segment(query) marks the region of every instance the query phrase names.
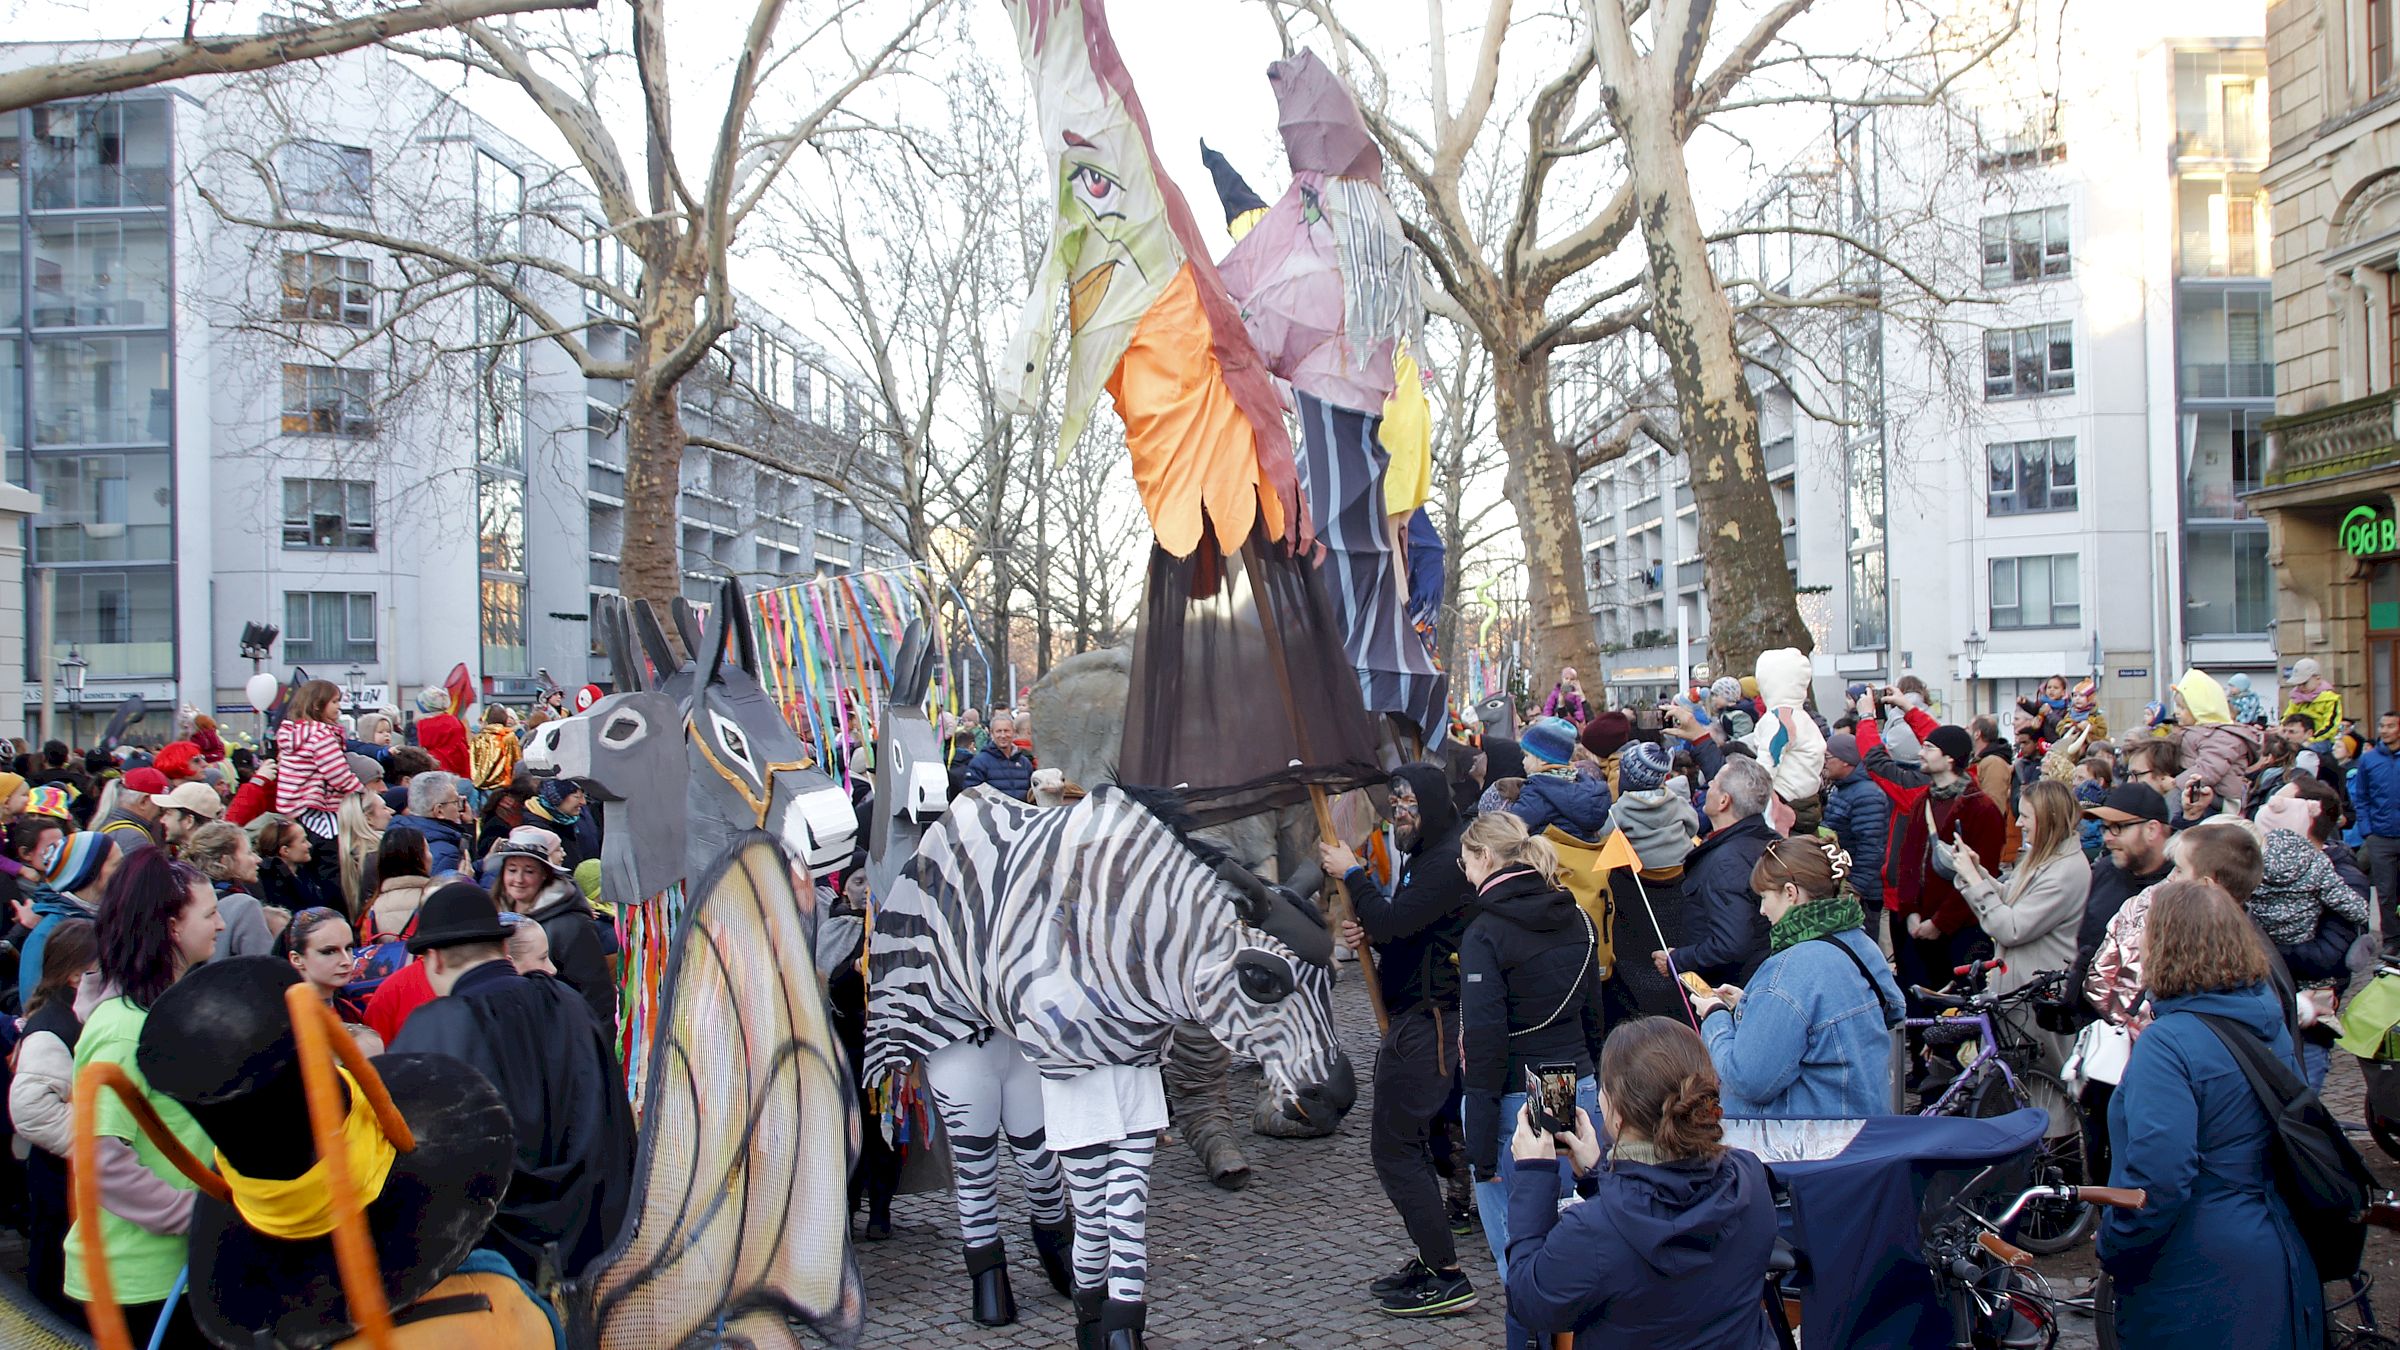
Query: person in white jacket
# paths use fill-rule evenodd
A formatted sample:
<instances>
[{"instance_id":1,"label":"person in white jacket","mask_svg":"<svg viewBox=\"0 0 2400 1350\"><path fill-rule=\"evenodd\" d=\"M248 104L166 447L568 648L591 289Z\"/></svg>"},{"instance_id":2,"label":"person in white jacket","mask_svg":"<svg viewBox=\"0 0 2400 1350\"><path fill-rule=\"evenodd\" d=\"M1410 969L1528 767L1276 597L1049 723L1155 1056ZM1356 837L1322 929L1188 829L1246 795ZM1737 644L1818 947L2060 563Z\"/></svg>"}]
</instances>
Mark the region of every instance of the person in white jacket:
<instances>
[{"instance_id":1,"label":"person in white jacket","mask_svg":"<svg viewBox=\"0 0 2400 1350\"><path fill-rule=\"evenodd\" d=\"M1743 739L1755 752L1760 762L1771 767L1773 795L1787 807L1797 808L1816 799L1820 793L1825 749L1824 732L1805 706L1811 671L1810 657L1793 647L1761 652L1754 677L1766 712ZM1793 823L1790 817L1778 811L1772 823L1788 833Z\"/></svg>"},{"instance_id":2,"label":"person in white jacket","mask_svg":"<svg viewBox=\"0 0 2400 1350\"><path fill-rule=\"evenodd\" d=\"M24 1019L8 1095L13 1153L25 1166L29 1206L27 1279L30 1290L54 1311L80 1326L81 1307L64 1294L64 1243L70 1224L67 1160L71 1153L73 1057L82 1019L75 1000L82 977L96 966L96 939L93 921L74 917L55 926L44 947L42 972Z\"/></svg>"}]
</instances>

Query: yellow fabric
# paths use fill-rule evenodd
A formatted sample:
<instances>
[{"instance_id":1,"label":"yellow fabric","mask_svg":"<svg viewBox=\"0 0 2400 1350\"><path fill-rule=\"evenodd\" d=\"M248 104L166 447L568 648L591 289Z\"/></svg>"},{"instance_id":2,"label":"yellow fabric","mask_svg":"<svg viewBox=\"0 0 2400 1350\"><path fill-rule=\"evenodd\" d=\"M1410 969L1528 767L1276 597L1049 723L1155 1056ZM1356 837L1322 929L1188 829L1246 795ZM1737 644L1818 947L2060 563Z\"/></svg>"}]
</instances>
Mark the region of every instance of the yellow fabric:
<instances>
[{"instance_id":1,"label":"yellow fabric","mask_svg":"<svg viewBox=\"0 0 2400 1350\"><path fill-rule=\"evenodd\" d=\"M2223 724L2232 722L2229 700L2216 680L2198 669L2188 669L2173 686L2197 724Z\"/></svg>"},{"instance_id":2,"label":"yellow fabric","mask_svg":"<svg viewBox=\"0 0 2400 1350\"><path fill-rule=\"evenodd\" d=\"M1618 865L1619 850L1606 844L1589 844L1553 825L1545 828L1542 837L1550 843L1558 858L1557 882L1572 895L1595 927L1598 965L1604 973L1613 967L1613 902L1608 885L1611 865ZM1622 841L1623 832L1611 830L1610 840ZM1621 853L1631 855L1630 845L1625 845Z\"/></svg>"},{"instance_id":3,"label":"yellow fabric","mask_svg":"<svg viewBox=\"0 0 2400 1350\"><path fill-rule=\"evenodd\" d=\"M245 1177L218 1151L216 1165L231 1192L234 1207L249 1227L262 1235L285 1240L320 1238L333 1230L337 1221L324 1158L299 1176L288 1180L264 1180ZM379 1197L397 1154L394 1147L385 1136L364 1095L347 1069L335 1069L349 1096L350 1105L342 1136L355 1192L362 1207Z\"/></svg>"},{"instance_id":4,"label":"yellow fabric","mask_svg":"<svg viewBox=\"0 0 2400 1350\"><path fill-rule=\"evenodd\" d=\"M1396 345L1393 360L1395 387L1385 403L1377 438L1389 457L1384 483L1385 515L1404 518L1414 513L1430 495L1430 408L1423 389L1418 365L1404 342Z\"/></svg>"},{"instance_id":5,"label":"yellow fabric","mask_svg":"<svg viewBox=\"0 0 2400 1350\"><path fill-rule=\"evenodd\" d=\"M558 1345L557 1335L547 1314L515 1279L492 1273L456 1273L437 1285L409 1309L397 1310L391 1344L395 1350L527 1350ZM435 1300L481 1296L490 1306L451 1313L432 1313L410 1321L411 1311L427 1309ZM361 1334L334 1343L335 1350L366 1350L370 1342Z\"/></svg>"},{"instance_id":6,"label":"yellow fabric","mask_svg":"<svg viewBox=\"0 0 2400 1350\"><path fill-rule=\"evenodd\" d=\"M1231 239L1238 243L1268 214L1268 207L1254 207L1234 217L1228 224L1228 233Z\"/></svg>"},{"instance_id":7,"label":"yellow fabric","mask_svg":"<svg viewBox=\"0 0 2400 1350\"><path fill-rule=\"evenodd\" d=\"M1288 526L1273 488L1261 479L1254 430L1223 379L1192 267L1186 262L1140 323L1106 386L1124 423L1138 489L1159 545L1176 558L1189 557L1210 531L1223 554L1237 553L1262 513L1269 538L1282 539Z\"/></svg>"},{"instance_id":8,"label":"yellow fabric","mask_svg":"<svg viewBox=\"0 0 2400 1350\"><path fill-rule=\"evenodd\" d=\"M512 729L496 725L475 736L470 744L471 777L476 786L488 791L504 787L509 783L521 756L521 743Z\"/></svg>"}]
</instances>

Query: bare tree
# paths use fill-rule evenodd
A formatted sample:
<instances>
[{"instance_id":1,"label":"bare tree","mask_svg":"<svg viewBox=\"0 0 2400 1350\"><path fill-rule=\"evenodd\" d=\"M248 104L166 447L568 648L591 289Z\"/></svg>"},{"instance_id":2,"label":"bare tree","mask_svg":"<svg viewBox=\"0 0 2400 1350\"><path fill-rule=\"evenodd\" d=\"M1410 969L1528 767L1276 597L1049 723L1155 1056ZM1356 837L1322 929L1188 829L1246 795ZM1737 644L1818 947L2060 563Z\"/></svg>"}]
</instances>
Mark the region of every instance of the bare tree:
<instances>
[{"instance_id":1,"label":"bare tree","mask_svg":"<svg viewBox=\"0 0 2400 1350\"><path fill-rule=\"evenodd\" d=\"M26 67L0 74L0 113L53 101L118 93L194 76L246 73L325 57L433 29L499 17L547 10L592 9L598 0L431 0L388 6L369 4L356 14L329 2L300 5L279 25L255 34L224 36L199 34L198 27L206 0L187 0L182 34L174 40L135 43L125 52Z\"/></svg>"},{"instance_id":2,"label":"bare tree","mask_svg":"<svg viewBox=\"0 0 2400 1350\"><path fill-rule=\"evenodd\" d=\"M1873 52L1810 53L1785 36L1814 0L1778 0L1757 7L1746 28L1719 34L1714 0L1587 0L1580 13L1548 7L1521 15L1512 0L1491 0L1474 39L1463 96L1453 99L1446 6L1429 0L1427 115L1411 123L1380 52L1336 15L1334 0L1267 0L1289 45L1300 20L1331 46L1334 63L1359 92L1369 125L1406 190L1397 194L1413 240L1469 330L1493 359L1496 432L1509 462L1508 491L1523 527L1530 628L1540 665L1597 664L1572 487L1581 461L1554 427L1551 360L1564 349L1637 330L1663 348L1675 385L1679 443L1689 459L1707 563L1714 655L1721 667L1746 667L1764 647L1806 644L1759 448L1756 418L1726 296L1711 271L1708 236L1693 205L1684 146L1714 119L1749 108L1936 101L1954 78L2015 31L2009 15L1969 39L1910 4L1904 27L1921 42L1918 62L1894 61L1889 37ZM1565 53L1521 108L1513 139L1494 124L1503 100L1503 52L1509 49ZM1509 208L1494 222L1465 187L1473 158L1494 141L1503 155ZM1644 250L1639 267L1603 267L1637 237ZM1869 72L1884 72L1886 92L1868 96ZM1647 17L1649 42L1637 42L1631 25Z\"/></svg>"},{"instance_id":3,"label":"bare tree","mask_svg":"<svg viewBox=\"0 0 2400 1350\"><path fill-rule=\"evenodd\" d=\"M506 303L519 319L499 341L552 343L591 380L621 382L627 455L621 587L626 595L664 603L679 591L677 506L682 455L695 441L683 424L678 387L739 323L730 266L737 237L802 148L851 123L840 115L845 100L900 59L937 0L913 0L896 21L861 39L854 6L832 3L804 15L786 0L756 0L710 116L717 129L694 147L679 142L665 0L627 0L628 42L587 26L464 23L445 41L385 44L410 57L452 65L518 90L575 156L576 182L527 194L527 212L583 232L568 215L588 210L598 223L598 243L620 246L634 258L636 276L614 276L517 245L513 233L471 238L413 237L303 209L284 192L270 161L254 161L268 206L250 211L205 188L202 193L228 222L287 235L367 245L414 262L421 284L471 283ZM598 324L554 305L547 292L562 281L600 298L633 334L620 355L603 354L589 338ZM642 143L629 154L611 124L609 94L631 89ZM822 482L823 470L743 443L708 441L712 447ZM776 76L800 90L787 112L762 108L762 93Z\"/></svg>"}]
</instances>

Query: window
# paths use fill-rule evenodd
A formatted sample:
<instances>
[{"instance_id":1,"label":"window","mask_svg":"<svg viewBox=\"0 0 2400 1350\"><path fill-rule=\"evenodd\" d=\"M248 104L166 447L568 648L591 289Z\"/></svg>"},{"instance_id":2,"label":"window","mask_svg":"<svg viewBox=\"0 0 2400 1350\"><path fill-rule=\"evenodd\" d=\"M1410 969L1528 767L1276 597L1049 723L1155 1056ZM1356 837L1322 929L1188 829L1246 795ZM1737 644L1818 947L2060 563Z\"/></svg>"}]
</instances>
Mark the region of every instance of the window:
<instances>
[{"instance_id":1,"label":"window","mask_svg":"<svg viewBox=\"0 0 2400 1350\"><path fill-rule=\"evenodd\" d=\"M2255 284L2241 287L2183 286L2177 348L2182 370L2183 398L2271 398L2274 392L2269 289Z\"/></svg>"},{"instance_id":2,"label":"window","mask_svg":"<svg viewBox=\"0 0 2400 1350\"><path fill-rule=\"evenodd\" d=\"M482 664L485 674L525 673L527 660L524 616L525 584L521 581L485 577L481 583L481 632Z\"/></svg>"},{"instance_id":3,"label":"window","mask_svg":"<svg viewBox=\"0 0 2400 1350\"><path fill-rule=\"evenodd\" d=\"M166 337L53 337L34 342L35 443L46 446L140 443L165 444L171 431L172 414Z\"/></svg>"},{"instance_id":4,"label":"window","mask_svg":"<svg viewBox=\"0 0 2400 1350\"><path fill-rule=\"evenodd\" d=\"M162 677L175 673L174 586L172 568L162 567L108 571L71 568L55 571L53 660L67 656L71 646L80 650L92 677Z\"/></svg>"},{"instance_id":5,"label":"window","mask_svg":"<svg viewBox=\"0 0 2400 1350\"><path fill-rule=\"evenodd\" d=\"M2076 627L2080 622L2080 600L2078 554L2062 554L1992 559L1990 563L1990 626L1994 630Z\"/></svg>"},{"instance_id":6,"label":"window","mask_svg":"<svg viewBox=\"0 0 2400 1350\"><path fill-rule=\"evenodd\" d=\"M2075 443L2071 437L1994 443L1987 447L1988 469L1987 510L1995 516L2075 510L2078 504Z\"/></svg>"},{"instance_id":7,"label":"window","mask_svg":"<svg viewBox=\"0 0 2400 1350\"><path fill-rule=\"evenodd\" d=\"M164 206L167 202L169 171L168 113L163 99L119 103L110 101L37 106L31 110L32 138L27 153L35 210Z\"/></svg>"},{"instance_id":8,"label":"window","mask_svg":"<svg viewBox=\"0 0 2400 1350\"><path fill-rule=\"evenodd\" d=\"M2387 300L2386 324L2388 369L2387 374L2387 389L2400 389L2400 272L2386 272L2383 278Z\"/></svg>"},{"instance_id":9,"label":"window","mask_svg":"<svg viewBox=\"0 0 2400 1350\"><path fill-rule=\"evenodd\" d=\"M365 328L373 323L372 261L333 253L287 251L282 254L283 288L281 315L285 319L335 322Z\"/></svg>"},{"instance_id":10,"label":"window","mask_svg":"<svg viewBox=\"0 0 2400 1350\"><path fill-rule=\"evenodd\" d=\"M478 532L480 565L485 569L519 573L524 572L524 480L506 476L487 476L480 485L479 526Z\"/></svg>"},{"instance_id":11,"label":"window","mask_svg":"<svg viewBox=\"0 0 2400 1350\"><path fill-rule=\"evenodd\" d=\"M2268 446L2260 422L2272 413L2264 409L2186 411L2181 418L2184 447L2186 485L2185 506L2188 519L2249 519L2250 513L2240 496L2261 486Z\"/></svg>"},{"instance_id":12,"label":"window","mask_svg":"<svg viewBox=\"0 0 2400 1350\"><path fill-rule=\"evenodd\" d=\"M286 363L284 367L283 433L295 435L318 435L357 438L372 436L376 429L372 398L372 375L371 371Z\"/></svg>"},{"instance_id":13,"label":"window","mask_svg":"<svg viewBox=\"0 0 2400 1350\"><path fill-rule=\"evenodd\" d=\"M1851 647L1854 651L1880 650L1888 644L1888 606L1884 551L1877 549L1853 554L1849 560L1848 576Z\"/></svg>"},{"instance_id":14,"label":"window","mask_svg":"<svg viewBox=\"0 0 2400 1350\"><path fill-rule=\"evenodd\" d=\"M478 149L475 158L475 177L477 246L491 252L513 252L519 244L519 223L524 207L524 182L522 174L490 153Z\"/></svg>"},{"instance_id":15,"label":"window","mask_svg":"<svg viewBox=\"0 0 2400 1350\"><path fill-rule=\"evenodd\" d=\"M484 372L477 412L477 461L488 467L519 473L524 470L523 377L508 371L495 369Z\"/></svg>"},{"instance_id":16,"label":"window","mask_svg":"<svg viewBox=\"0 0 2400 1350\"><path fill-rule=\"evenodd\" d=\"M372 483L352 480L286 478L283 484L283 546L291 549L370 550L375 547Z\"/></svg>"},{"instance_id":17,"label":"window","mask_svg":"<svg viewBox=\"0 0 2400 1350\"><path fill-rule=\"evenodd\" d=\"M2177 183L2181 274L2188 277L2235 278L2269 276L2271 263L2269 203L2256 173L2184 174Z\"/></svg>"},{"instance_id":18,"label":"window","mask_svg":"<svg viewBox=\"0 0 2400 1350\"><path fill-rule=\"evenodd\" d=\"M275 162L286 208L297 213L371 215L373 151L312 140L296 140L280 147Z\"/></svg>"},{"instance_id":19,"label":"window","mask_svg":"<svg viewBox=\"0 0 2400 1350\"><path fill-rule=\"evenodd\" d=\"M174 559L171 466L165 451L143 453L38 454L31 459L31 487L41 498L41 510L32 523L33 562L39 565L104 562L168 562Z\"/></svg>"},{"instance_id":20,"label":"window","mask_svg":"<svg viewBox=\"0 0 2400 1350\"><path fill-rule=\"evenodd\" d=\"M2035 397L2074 390L2073 327L2069 322L1986 332L1985 395L1988 400Z\"/></svg>"},{"instance_id":21,"label":"window","mask_svg":"<svg viewBox=\"0 0 2400 1350\"><path fill-rule=\"evenodd\" d=\"M164 223L135 220L36 219L31 233L32 324L37 327L160 327L168 321L168 236Z\"/></svg>"},{"instance_id":22,"label":"window","mask_svg":"<svg viewBox=\"0 0 2400 1350\"><path fill-rule=\"evenodd\" d=\"M791 345L773 336L762 335L755 346L755 383L760 393L778 407L794 409L798 400L794 376L798 366L797 356Z\"/></svg>"},{"instance_id":23,"label":"window","mask_svg":"<svg viewBox=\"0 0 2400 1350\"><path fill-rule=\"evenodd\" d=\"M2264 634L2273 620L2272 577L2267 558L2268 534L2254 525L2248 528L2192 528L2185 532L2186 627L2191 635L2256 636Z\"/></svg>"},{"instance_id":24,"label":"window","mask_svg":"<svg viewBox=\"0 0 2400 1350\"><path fill-rule=\"evenodd\" d=\"M375 619L376 597L373 593L286 591L286 612L283 635L283 656L287 662L351 663L376 661Z\"/></svg>"},{"instance_id":25,"label":"window","mask_svg":"<svg viewBox=\"0 0 2400 1350\"><path fill-rule=\"evenodd\" d=\"M2393 83L2394 11L2400 0L2367 0L2366 7L2368 91L2371 97ZM2388 703L2376 706L2390 707Z\"/></svg>"},{"instance_id":26,"label":"window","mask_svg":"<svg viewBox=\"0 0 2400 1350\"><path fill-rule=\"evenodd\" d=\"M2071 274L2067 207L2059 206L1983 218L1981 227L1984 285L2000 286Z\"/></svg>"}]
</instances>

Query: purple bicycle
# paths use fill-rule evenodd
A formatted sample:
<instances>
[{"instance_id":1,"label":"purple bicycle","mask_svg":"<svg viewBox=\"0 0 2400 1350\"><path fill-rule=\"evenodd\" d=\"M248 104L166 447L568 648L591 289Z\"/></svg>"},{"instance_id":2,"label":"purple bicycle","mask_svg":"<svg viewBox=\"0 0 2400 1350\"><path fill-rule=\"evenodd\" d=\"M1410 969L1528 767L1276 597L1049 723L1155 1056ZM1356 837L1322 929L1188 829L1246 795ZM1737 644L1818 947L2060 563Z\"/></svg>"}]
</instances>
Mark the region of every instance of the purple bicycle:
<instances>
[{"instance_id":1,"label":"purple bicycle","mask_svg":"<svg viewBox=\"0 0 2400 1350\"><path fill-rule=\"evenodd\" d=\"M2087 1179L2084 1126L2076 1099L2056 1076L2035 1067L2040 1049L2004 1012L2058 997L2068 978L2067 971L2047 972L2005 996L1984 991L1986 975L2007 969L2002 962L1978 961L1956 969L1965 990L1910 989L1913 996L1943 1009L1936 1016L1906 1019L1908 1031L1922 1037L1929 1069L1955 1069L1955 1075L1919 1114L1986 1118L2036 1106L2047 1112L2052 1122L2032 1161L2028 1185L2053 1191L2028 1200L2018 1215L2013 1240L2024 1249L2043 1255L2062 1253L2088 1238L2097 1222L2097 1209L2071 1196Z\"/></svg>"}]
</instances>

